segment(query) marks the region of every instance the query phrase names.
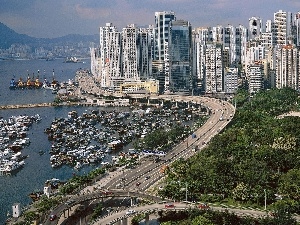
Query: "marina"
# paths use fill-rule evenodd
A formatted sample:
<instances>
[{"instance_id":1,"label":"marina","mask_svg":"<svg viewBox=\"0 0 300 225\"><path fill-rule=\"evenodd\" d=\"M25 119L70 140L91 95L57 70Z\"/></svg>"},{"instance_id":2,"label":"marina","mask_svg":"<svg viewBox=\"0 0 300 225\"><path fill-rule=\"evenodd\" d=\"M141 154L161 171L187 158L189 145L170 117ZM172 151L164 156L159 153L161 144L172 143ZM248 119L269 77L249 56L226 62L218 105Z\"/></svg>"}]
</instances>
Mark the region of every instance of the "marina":
<instances>
[{"instance_id":1,"label":"marina","mask_svg":"<svg viewBox=\"0 0 300 225\"><path fill-rule=\"evenodd\" d=\"M28 60L0 61L0 104L6 110L0 110L0 117L6 120L12 116L28 115L32 116L39 114L41 118L40 122L33 124L29 129L26 136L30 141L30 145L26 145L21 149L22 157L27 157L22 159L26 164L8 174L0 176L0 188L1 192L0 211L0 224L4 224L8 211L11 214L12 205L18 201L23 209L33 201L28 195L35 190L42 189L46 180L50 178L55 177L61 180L65 180L72 176L73 173L79 174L83 174L94 168L95 164L88 167L82 167L81 170L76 171L72 168L63 166L59 168L52 168L49 162L50 156L48 152L51 147L51 144L44 133L44 129L50 124L54 117L62 117L66 116L68 112L76 109L80 114L86 109L90 110L88 105L87 108L81 106L75 105L63 107L54 107L50 106L56 98L51 89L39 88L25 89L18 89L10 90L9 83L12 77L18 78L27 71L34 71L36 75L38 70L43 71L40 77L42 80L45 70L45 77L51 81L53 70L55 68L55 78L60 81L67 81L74 78L74 73L84 64L68 63L63 63L63 59L57 59L52 61L40 60ZM88 63L84 65L88 67Z\"/></svg>"},{"instance_id":2,"label":"marina","mask_svg":"<svg viewBox=\"0 0 300 225\"><path fill-rule=\"evenodd\" d=\"M33 123L38 123L41 119L39 115L31 116L25 116L22 115L18 116L12 116L7 119L0 119L0 175L8 174L24 166L25 164L24 158L27 158L21 155L21 151L24 147L29 145L31 141L27 137L27 132Z\"/></svg>"},{"instance_id":3,"label":"marina","mask_svg":"<svg viewBox=\"0 0 300 225\"><path fill-rule=\"evenodd\" d=\"M56 96L52 94L52 90L43 88L37 89L21 89L10 90L7 86L7 82L11 77L11 71L17 70L24 71L29 67L35 70L48 66L47 72L59 67L63 65L65 68L56 70L61 70L59 80L73 80L79 64L73 63L62 63L58 60L50 61L30 61L2 62L3 75L0 79L3 86L0 90L1 99L0 104L5 107L0 112L3 118L21 115L40 115L41 121L31 126L25 137L32 141L21 150L22 156L29 156L24 159L25 165L14 171L8 176L0 176L0 188L2 192L2 201L0 208L0 221L5 221L7 212L11 212L11 207L14 203L19 202L24 207L32 202L29 194L43 187L45 180L55 177L61 180L67 180L75 174L84 174L95 168L111 164L132 166L132 164L144 157L162 157L168 149L137 149L133 148L133 142L139 138L145 138L149 132L161 126L172 126L171 124L183 123L189 127L197 117L197 113L201 116L200 109L190 104L190 110L194 110L193 114L184 112L179 104L171 106L156 104L134 104L130 107L128 103L111 101L96 102L90 101L79 103L64 102L53 107L53 102ZM88 140L83 140L80 145L66 145L66 140L71 143L84 137ZM50 128L54 129L48 135L45 131ZM93 139L93 134L98 132L97 139ZM60 128L55 133L55 125ZM65 127L58 125L66 122ZM84 127L78 125L80 120ZM119 105L128 105L123 108Z\"/></svg>"},{"instance_id":4,"label":"marina","mask_svg":"<svg viewBox=\"0 0 300 225\"><path fill-rule=\"evenodd\" d=\"M84 165L88 165L92 163L99 163L105 158L107 154L113 154L117 155L121 152L125 156L122 152L125 147L140 138L144 138L148 134L163 127L166 129L171 129L178 124L189 128L192 121L191 115L193 114L193 119L197 120L201 116L198 109L194 111L186 110L182 108L170 109L159 107L154 107L150 108L125 111L125 108L116 110L109 108L106 110L99 110L95 109L90 112L85 112L79 116L76 110L69 111L67 117L63 118L55 118L49 126L44 131L52 145L49 151L50 155L50 163L53 168L59 167L63 165L68 165L78 170ZM154 156L161 157L165 156L167 149L152 149L150 150L136 149L135 153L130 155ZM131 153L134 151L131 148ZM114 158L115 162L118 159Z\"/></svg>"}]
</instances>

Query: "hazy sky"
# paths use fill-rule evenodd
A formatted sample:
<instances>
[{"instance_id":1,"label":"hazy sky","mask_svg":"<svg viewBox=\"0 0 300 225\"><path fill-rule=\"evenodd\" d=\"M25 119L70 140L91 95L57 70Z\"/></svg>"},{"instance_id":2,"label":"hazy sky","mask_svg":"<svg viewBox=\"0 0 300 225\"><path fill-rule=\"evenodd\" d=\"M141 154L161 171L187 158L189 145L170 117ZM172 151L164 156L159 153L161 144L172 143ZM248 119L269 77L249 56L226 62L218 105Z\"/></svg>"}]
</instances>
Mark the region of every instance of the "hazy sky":
<instances>
[{"instance_id":1,"label":"hazy sky","mask_svg":"<svg viewBox=\"0 0 300 225\"><path fill-rule=\"evenodd\" d=\"M230 24L235 26L241 24L248 27L248 19L253 16L258 16L262 18L264 23L266 19L273 19L273 13L282 10L294 13L300 11L300 0L0 0L0 21L17 32L35 37L58 37L70 34L97 34L100 26L104 26L106 22L111 22L120 30L127 25L133 23L139 26L149 25L154 23L154 13L157 11L175 11L177 19L182 19L190 21L193 27L224 25Z\"/></svg>"}]
</instances>

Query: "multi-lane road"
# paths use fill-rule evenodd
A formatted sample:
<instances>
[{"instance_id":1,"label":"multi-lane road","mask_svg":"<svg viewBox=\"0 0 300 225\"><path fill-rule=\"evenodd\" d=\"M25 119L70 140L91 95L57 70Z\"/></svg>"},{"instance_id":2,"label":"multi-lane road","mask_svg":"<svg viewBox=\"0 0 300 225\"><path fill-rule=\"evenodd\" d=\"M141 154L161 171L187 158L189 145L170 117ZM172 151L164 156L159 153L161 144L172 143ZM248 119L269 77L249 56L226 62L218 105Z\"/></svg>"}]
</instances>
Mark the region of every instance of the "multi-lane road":
<instances>
[{"instance_id":1,"label":"multi-lane road","mask_svg":"<svg viewBox=\"0 0 300 225\"><path fill-rule=\"evenodd\" d=\"M195 147L197 147L199 152L205 147L212 137L213 137L226 127L232 118L235 112L234 106L228 102L213 98L194 96L170 96L159 96L160 99L163 99L175 101L179 101L192 102L206 107L210 115L210 116L206 123L186 139L176 146L157 162L153 162L153 160L143 160L140 166L133 169L125 169L117 175L112 177L102 188L106 190L112 190L116 194L118 190L128 192L134 192L137 196L142 194L152 185L163 177L163 173L161 173L161 169L163 166L167 166L179 158L188 158L195 154ZM85 201L103 197L103 193L93 193L83 196L76 196L71 201L71 205L78 204ZM65 204L61 204L51 212L57 215L61 215L69 206ZM45 224L57 224L58 220L50 221L48 218ZM62 217L59 221L61 222Z\"/></svg>"},{"instance_id":2,"label":"multi-lane road","mask_svg":"<svg viewBox=\"0 0 300 225\"><path fill-rule=\"evenodd\" d=\"M199 152L204 148L211 138L221 131L230 121L235 112L234 107L228 102L217 99L200 97L197 97L180 97L180 100L187 101L192 101L201 105L205 105L210 112L210 117L205 124L169 152L156 163L151 160L143 160L138 168L130 169L124 169L124 172L110 180L104 187L106 189L114 189L122 187L124 189L133 191L142 192L149 188L154 183L163 177L161 170L162 166L167 166L177 159L182 158L186 159L195 154L195 147L197 146Z\"/></svg>"}]
</instances>

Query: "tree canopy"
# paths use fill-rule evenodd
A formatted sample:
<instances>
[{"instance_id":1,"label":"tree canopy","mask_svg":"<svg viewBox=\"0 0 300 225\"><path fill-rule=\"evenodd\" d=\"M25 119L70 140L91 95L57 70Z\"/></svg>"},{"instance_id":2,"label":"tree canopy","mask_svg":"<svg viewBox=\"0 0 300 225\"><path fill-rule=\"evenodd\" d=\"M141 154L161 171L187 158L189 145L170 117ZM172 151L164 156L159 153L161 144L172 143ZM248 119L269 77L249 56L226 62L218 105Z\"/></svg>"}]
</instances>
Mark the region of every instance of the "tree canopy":
<instances>
[{"instance_id":1,"label":"tree canopy","mask_svg":"<svg viewBox=\"0 0 300 225\"><path fill-rule=\"evenodd\" d=\"M263 207L266 196L268 207L277 201L276 196L281 195L284 199L299 200L300 156L300 117L290 116L278 117L289 112L298 110L298 92L287 87L282 89L273 89L260 92L253 96L247 96L241 91L232 102L237 102L238 107L231 123L222 133L214 137L206 148L187 160L181 159L171 165L167 174L165 190L160 191L162 196L181 200L185 198L185 193L179 191L187 184L189 200L225 201L231 199L239 203L250 204ZM289 208L292 212L300 212L300 202Z\"/></svg>"}]
</instances>

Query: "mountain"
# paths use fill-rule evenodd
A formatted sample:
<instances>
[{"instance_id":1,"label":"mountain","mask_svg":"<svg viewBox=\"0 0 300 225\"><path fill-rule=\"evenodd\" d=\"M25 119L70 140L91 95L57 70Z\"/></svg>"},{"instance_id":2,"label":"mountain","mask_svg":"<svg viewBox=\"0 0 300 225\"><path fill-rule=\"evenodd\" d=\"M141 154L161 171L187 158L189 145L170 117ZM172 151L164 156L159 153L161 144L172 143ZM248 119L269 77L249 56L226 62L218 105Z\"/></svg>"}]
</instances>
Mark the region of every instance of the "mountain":
<instances>
[{"instance_id":1,"label":"mountain","mask_svg":"<svg viewBox=\"0 0 300 225\"><path fill-rule=\"evenodd\" d=\"M69 43L88 42L92 42L97 43L99 40L99 35L84 35L72 34L57 38L35 38L24 34L20 34L8 27L4 24L0 22L0 49L5 49L9 48L12 44L26 44L30 46L35 47L51 44L60 44Z\"/></svg>"},{"instance_id":2,"label":"mountain","mask_svg":"<svg viewBox=\"0 0 300 225\"><path fill-rule=\"evenodd\" d=\"M16 33L16 32L0 22L0 48L2 49L6 49L10 47L12 45L10 44L17 43L22 44L31 43L35 41L35 38L33 38L27 35L21 34Z\"/></svg>"}]
</instances>

